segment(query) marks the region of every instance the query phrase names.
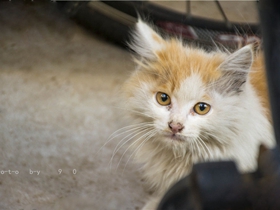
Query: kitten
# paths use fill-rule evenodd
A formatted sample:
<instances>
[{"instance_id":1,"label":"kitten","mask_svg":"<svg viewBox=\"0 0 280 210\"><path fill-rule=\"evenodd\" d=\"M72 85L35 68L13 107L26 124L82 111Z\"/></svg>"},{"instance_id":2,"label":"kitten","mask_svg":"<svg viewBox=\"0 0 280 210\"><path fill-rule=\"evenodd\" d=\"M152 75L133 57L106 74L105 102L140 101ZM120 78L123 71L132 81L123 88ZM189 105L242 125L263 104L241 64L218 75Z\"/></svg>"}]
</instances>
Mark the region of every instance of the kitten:
<instances>
[{"instance_id":1,"label":"kitten","mask_svg":"<svg viewBox=\"0 0 280 210\"><path fill-rule=\"evenodd\" d=\"M256 160L258 148L261 143L271 148L275 145L270 116L262 54L254 55L250 46L246 46L231 54L220 51L211 52L186 46L179 40L173 38L169 39L164 39L148 25L139 20L134 35L134 41L129 45L140 56L136 61L138 66L126 83L124 87L127 99L126 103L127 107L141 123L139 123L139 132L131 145L134 149L136 160L142 164L145 178L149 184L156 192L155 197L148 202L144 209L155 209L162 196L170 186L181 178L190 173L193 164L201 161L222 160L235 160L240 171L247 172L256 169Z\"/></svg>"}]
</instances>

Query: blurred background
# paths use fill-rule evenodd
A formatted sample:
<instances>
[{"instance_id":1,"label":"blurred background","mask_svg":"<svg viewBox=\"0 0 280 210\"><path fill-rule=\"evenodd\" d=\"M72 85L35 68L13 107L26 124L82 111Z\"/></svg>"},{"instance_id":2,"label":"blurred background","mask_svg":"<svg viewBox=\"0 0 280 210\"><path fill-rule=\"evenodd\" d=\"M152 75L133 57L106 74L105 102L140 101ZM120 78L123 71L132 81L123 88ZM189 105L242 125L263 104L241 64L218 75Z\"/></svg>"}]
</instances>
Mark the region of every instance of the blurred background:
<instances>
[{"instance_id":1,"label":"blurred background","mask_svg":"<svg viewBox=\"0 0 280 210\"><path fill-rule=\"evenodd\" d=\"M129 125L130 121L123 117L127 113L122 113L120 97L120 89L123 83L136 66L132 61L130 52L111 42L102 35L86 28L66 11L60 10L56 2L44 1L13 1L0 2L0 119L0 194L1 200L0 209L22 209L26 210L93 209L98 210L111 209L134 210L141 209L150 194L141 177L141 173L138 166L128 162L129 153L120 161L125 149L119 150L114 157L112 169L108 165L114 150L121 139L116 138L101 149L111 134L125 125ZM258 23L256 1L240 1L236 2L224 1L220 3L223 7L229 20L246 23ZM216 2L200 1L191 3L191 10L192 14L212 19L223 20L223 16L218 12ZM180 12L186 12L186 2L159 2L155 2L155 4ZM94 19L89 21L99 25Z\"/></svg>"}]
</instances>

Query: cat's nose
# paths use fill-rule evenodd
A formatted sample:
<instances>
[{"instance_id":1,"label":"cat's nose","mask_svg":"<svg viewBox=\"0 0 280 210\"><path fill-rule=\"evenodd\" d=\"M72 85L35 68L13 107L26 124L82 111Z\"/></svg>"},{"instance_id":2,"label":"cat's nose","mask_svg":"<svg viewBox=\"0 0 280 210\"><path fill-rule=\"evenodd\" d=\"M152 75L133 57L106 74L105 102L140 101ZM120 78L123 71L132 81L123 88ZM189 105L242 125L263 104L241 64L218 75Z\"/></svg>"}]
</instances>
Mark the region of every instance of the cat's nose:
<instances>
[{"instance_id":1,"label":"cat's nose","mask_svg":"<svg viewBox=\"0 0 280 210\"><path fill-rule=\"evenodd\" d=\"M168 125L171 130L174 134L180 132L184 129L184 127L181 123L177 123L172 121L168 123Z\"/></svg>"}]
</instances>

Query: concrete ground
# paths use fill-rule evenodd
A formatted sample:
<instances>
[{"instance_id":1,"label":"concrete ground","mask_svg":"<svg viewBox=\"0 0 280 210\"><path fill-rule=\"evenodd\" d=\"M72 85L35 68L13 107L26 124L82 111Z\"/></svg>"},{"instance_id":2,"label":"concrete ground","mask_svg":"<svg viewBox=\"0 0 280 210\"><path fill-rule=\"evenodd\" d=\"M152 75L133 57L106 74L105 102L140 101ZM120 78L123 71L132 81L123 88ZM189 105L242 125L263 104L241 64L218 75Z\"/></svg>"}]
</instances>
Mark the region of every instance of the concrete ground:
<instances>
[{"instance_id":1,"label":"concrete ground","mask_svg":"<svg viewBox=\"0 0 280 210\"><path fill-rule=\"evenodd\" d=\"M136 210L141 208L149 195L147 189L141 180L141 171L131 161L126 164L129 156L125 155L118 168L116 167L125 149L118 150L110 170L109 164L112 154L120 139L116 139L99 150L114 131L130 123L123 118L120 105L119 89L129 74L135 67L128 52L105 41L101 38L89 33L57 11L54 3L37 3L26 1L22 3L9 2L0 2L0 134L0 195L1 199L0 210L48 210L75 209L114 210Z\"/></svg>"}]
</instances>

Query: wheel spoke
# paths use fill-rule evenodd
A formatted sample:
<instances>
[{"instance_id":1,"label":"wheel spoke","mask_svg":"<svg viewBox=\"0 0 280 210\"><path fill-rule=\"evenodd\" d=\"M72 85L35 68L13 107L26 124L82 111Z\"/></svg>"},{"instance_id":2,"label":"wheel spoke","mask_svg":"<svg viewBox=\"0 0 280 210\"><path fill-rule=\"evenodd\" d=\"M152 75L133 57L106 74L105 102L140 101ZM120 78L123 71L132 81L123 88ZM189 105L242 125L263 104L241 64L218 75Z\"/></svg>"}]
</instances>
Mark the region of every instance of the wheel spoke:
<instances>
[{"instance_id":1,"label":"wheel spoke","mask_svg":"<svg viewBox=\"0 0 280 210\"><path fill-rule=\"evenodd\" d=\"M190 19L191 17L191 0L187 0L186 3L186 4L187 18Z\"/></svg>"},{"instance_id":2,"label":"wheel spoke","mask_svg":"<svg viewBox=\"0 0 280 210\"><path fill-rule=\"evenodd\" d=\"M215 0L217 6L221 14L222 15L225 22L228 27L232 26L231 25L231 24L228 19L219 1L217 0Z\"/></svg>"}]
</instances>

